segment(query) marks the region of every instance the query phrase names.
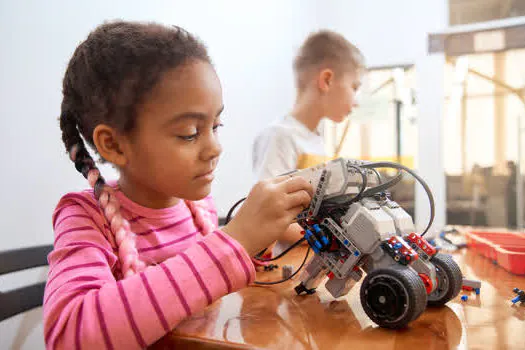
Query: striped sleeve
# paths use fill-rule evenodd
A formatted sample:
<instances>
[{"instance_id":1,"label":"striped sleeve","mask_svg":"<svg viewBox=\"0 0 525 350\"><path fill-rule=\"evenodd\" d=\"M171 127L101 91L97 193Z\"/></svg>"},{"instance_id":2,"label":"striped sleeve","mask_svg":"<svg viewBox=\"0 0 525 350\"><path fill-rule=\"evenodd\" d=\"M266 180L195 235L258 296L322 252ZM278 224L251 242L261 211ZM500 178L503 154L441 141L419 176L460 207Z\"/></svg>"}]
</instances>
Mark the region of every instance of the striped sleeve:
<instances>
[{"instance_id":1,"label":"striped sleeve","mask_svg":"<svg viewBox=\"0 0 525 350\"><path fill-rule=\"evenodd\" d=\"M116 281L114 274L118 266L118 260L101 227L91 216L88 207L70 202L57 209L55 219L55 248L48 258L50 267L44 299L44 335L47 349L121 349L143 348L153 343L172 329L183 319L193 313L200 311L220 297L243 288L255 279L255 271L248 255L239 243L220 231L215 231L183 252L155 266L151 266L142 272L127 279Z\"/></svg>"}]
</instances>

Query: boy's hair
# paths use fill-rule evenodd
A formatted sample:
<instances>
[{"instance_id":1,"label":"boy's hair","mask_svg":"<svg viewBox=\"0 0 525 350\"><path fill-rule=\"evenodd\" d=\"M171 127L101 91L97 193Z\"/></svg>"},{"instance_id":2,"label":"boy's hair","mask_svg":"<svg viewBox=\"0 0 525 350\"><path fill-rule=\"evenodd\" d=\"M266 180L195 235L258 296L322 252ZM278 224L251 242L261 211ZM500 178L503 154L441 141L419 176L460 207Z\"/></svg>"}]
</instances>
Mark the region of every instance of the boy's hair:
<instances>
[{"instance_id":1,"label":"boy's hair","mask_svg":"<svg viewBox=\"0 0 525 350\"><path fill-rule=\"evenodd\" d=\"M158 82L165 72L195 60L210 62L205 46L196 38L182 28L164 26L159 24L116 21L102 24L89 34L86 40L77 47L68 65L63 81L63 99L61 107L60 126L65 147L76 167L88 180L110 224L119 252L122 273L125 277L143 269L145 265L139 258L134 242L134 236L129 227L129 223L120 216L118 201L110 187L106 185L84 143L82 137L94 148L93 133L96 126L103 123L125 133L132 131L136 124L136 107Z\"/></svg>"},{"instance_id":2,"label":"boy's hair","mask_svg":"<svg viewBox=\"0 0 525 350\"><path fill-rule=\"evenodd\" d=\"M317 71L325 68L329 68L337 72L347 72L353 70L359 70L364 68L364 57L358 48L351 43L342 35L329 30L321 30L310 34L301 46L298 53L295 58L293 64L297 87L300 91L305 87L309 73L315 70Z\"/></svg>"}]
</instances>

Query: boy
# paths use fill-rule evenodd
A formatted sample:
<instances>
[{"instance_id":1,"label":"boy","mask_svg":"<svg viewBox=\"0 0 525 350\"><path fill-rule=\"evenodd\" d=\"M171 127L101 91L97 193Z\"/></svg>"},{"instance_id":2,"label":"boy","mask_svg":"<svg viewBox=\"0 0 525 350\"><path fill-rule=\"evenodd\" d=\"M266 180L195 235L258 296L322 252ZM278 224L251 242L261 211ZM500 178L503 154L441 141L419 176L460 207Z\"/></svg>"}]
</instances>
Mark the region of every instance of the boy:
<instances>
[{"instance_id":1,"label":"boy","mask_svg":"<svg viewBox=\"0 0 525 350\"><path fill-rule=\"evenodd\" d=\"M350 113L356 104L355 95L361 84L361 76L364 70L364 59L360 51L340 34L326 30L311 33L301 47L293 63L297 92L295 104L291 112L273 123L257 136L253 149L253 169L257 180L274 177L293 170L308 167L327 160L323 137L319 127L322 119L326 118L337 123L342 122ZM284 238L289 242L294 242L301 238L299 225L292 225Z\"/></svg>"}]
</instances>

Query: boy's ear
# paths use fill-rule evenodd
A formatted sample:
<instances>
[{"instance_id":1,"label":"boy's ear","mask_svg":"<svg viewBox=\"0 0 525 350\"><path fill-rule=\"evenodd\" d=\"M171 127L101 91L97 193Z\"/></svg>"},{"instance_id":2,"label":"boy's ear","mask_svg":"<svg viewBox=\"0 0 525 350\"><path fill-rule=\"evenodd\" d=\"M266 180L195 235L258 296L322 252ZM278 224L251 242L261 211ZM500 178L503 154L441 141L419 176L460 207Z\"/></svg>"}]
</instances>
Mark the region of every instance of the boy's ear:
<instances>
[{"instance_id":1,"label":"boy's ear","mask_svg":"<svg viewBox=\"0 0 525 350\"><path fill-rule=\"evenodd\" d=\"M104 124L98 124L93 131L93 141L100 156L105 160L119 167L123 166L128 162L126 155L123 151L125 147L124 140L117 132L114 128Z\"/></svg>"},{"instance_id":2,"label":"boy's ear","mask_svg":"<svg viewBox=\"0 0 525 350\"><path fill-rule=\"evenodd\" d=\"M318 76L318 88L319 88L321 92L326 93L330 88L333 83L334 77L334 72L330 69L325 69L321 70Z\"/></svg>"}]
</instances>

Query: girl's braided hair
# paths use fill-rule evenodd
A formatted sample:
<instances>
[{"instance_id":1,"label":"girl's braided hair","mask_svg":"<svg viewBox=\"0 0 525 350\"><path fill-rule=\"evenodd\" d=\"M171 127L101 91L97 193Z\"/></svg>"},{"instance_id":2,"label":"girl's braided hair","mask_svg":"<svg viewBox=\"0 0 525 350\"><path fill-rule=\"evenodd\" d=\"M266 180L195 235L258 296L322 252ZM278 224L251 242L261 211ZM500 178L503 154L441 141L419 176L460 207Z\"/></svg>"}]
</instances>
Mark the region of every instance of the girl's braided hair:
<instances>
[{"instance_id":1,"label":"girl's braided hair","mask_svg":"<svg viewBox=\"0 0 525 350\"><path fill-rule=\"evenodd\" d=\"M107 185L96 166L85 145L83 139L96 149L93 139L93 132L97 125L106 124L123 133L132 131L136 124L136 107L160 79L163 73L195 60L210 62L205 46L196 38L182 28L165 26L160 24L117 21L99 25L76 49L68 65L63 81L63 99L61 107L60 126L65 147L76 168L88 181L109 223L117 245L122 274L126 277L144 269L146 265L139 258L135 243L135 235L131 232L129 223L120 214L120 205L114 193L114 189Z\"/></svg>"}]
</instances>

